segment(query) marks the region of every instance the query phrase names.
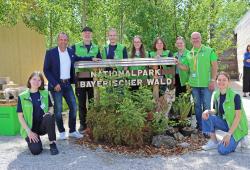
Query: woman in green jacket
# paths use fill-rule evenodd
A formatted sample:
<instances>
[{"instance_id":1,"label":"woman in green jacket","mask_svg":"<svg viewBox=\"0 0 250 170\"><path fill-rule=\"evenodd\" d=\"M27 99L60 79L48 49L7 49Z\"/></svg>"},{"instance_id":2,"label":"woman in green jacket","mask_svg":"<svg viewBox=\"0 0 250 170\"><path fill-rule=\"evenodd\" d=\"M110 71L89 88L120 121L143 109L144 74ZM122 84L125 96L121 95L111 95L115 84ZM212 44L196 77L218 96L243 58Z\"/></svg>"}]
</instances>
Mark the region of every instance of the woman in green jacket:
<instances>
[{"instance_id":1,"label":"woman in green jacket","mask_svg":"<svg viewBox=\"0 0 250 170\"><path fill-rule=\"evenodd\" d=\"M218 152L223 155L230 154L228 153L234 152L240 140L242 140L248 133L248 122L246 116L240 96L236 93L229 87L230 83L230 78L228 74L224 72L220 72L217 77L217 83L218 89L213 93L212 100L214 106L212 110L207 110L203 112L202 117L202 132L210 136L210 139L206 145L201 147L205 150L213 149L217 148ZM223 139L220 143L217 141L215 131L217 129L227 132Z\"/></svg>"},{"instance_id":2,"label":"woman in green jacket","mask_svg":"<svg viewBox=\"0 0 250 170\"><path fill-rule=\"evenodd\" d=\"M172 51L171 53L167 48L165 41L161 37L157 37L154 41L153 46L153 51L150 52L149 55L150 58L154 58L169 57L173 57ZM167 85L160 85L160 87L159 96L163 96L167 88ZM163 69L167 69L170 67L168 66L153 66L153 69L158 69L162 67ZM165 75L165 78L172 78L172 75Z\"/></svg>"},{"instance_id":3,"label":"woman in green jacket","mask_svg":"<svg viewBox=\"0 0 250 170\"><path fill-rule=\"evenodd\" d=\"M41 72L33 72L29 78L27 84L28 89L20 94L18 98L18 103L17 108L18 116L21 126L20 133L22 137L26 140L29 149L33 155L37 155L41 153L43 149L41 140L39 136L47 134L50 142L50 151L52 155L58 154L58 150L55 142L56 140L55 125L55 121L54 116L49 113L49 107L53 107L50 100L48 91L44 89L44 80Z\"/></svg>"},{"instance_id":4,"label":"woman in green jacket","mask_svg":"<svg viewBox=\"0 0 250 170\"><path fill-rule=\"evenodd\" d=\"M144 47L144 45L140 36L136 35L136 37L135 35L132 41L132 46L131 51L130 58L146 58L148 57ZM145 70L146 68L146 66L131 66L127 68L129 69L127 70ZM131 79L144 79L148 78L144 76L141 76L137 77L131 77ZM131 86L131 90L138 90L139 88L138 84L137 86Z\"/></svg>"},{"instance_id":5,"label":"woman in green jacket","mask_svg":"<svg viewBox=\"0 0 250 170\"><path fill-rule=\"evenodd\" d=\"M188 82L189 74L189 72L188 71L184 71L176 67L175 82L175 96L178 97L181 93L185 93L186 91L186 86ZM175 45L178 50L175 54L174 52L174 56L178 61L179 63L184 64L186 63L186 58L189 53L189 50L186 49L185 44L184 38L180 36L179 35L176 39L176 41Z\"/></svg>"}]
</instances>

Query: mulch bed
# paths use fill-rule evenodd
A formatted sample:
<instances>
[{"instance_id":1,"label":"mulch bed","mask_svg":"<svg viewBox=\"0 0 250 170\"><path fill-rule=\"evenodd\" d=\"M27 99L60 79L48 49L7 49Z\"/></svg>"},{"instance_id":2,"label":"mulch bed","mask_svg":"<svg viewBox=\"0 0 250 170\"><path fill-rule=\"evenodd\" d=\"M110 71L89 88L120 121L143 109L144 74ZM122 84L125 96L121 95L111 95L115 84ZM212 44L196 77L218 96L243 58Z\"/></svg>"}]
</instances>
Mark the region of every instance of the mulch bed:
<instances>
[{"instance_id":1,"label":"mulch bed","mask_svg":"<svg viewBox=\"0 0 250 170\"><path fill-rule=\"evenodd\" d=\"M186 153L189 152L201 150L201 146L205 144L207 141L202 134L198 134L198 138L193 139L190 137L185 137L183 141L178 141L178 143L182 143L185 142L189 144L190 144L190 146L186 148L184 148L180 146L178 146L172 149L168 149L163 147L159 148L157 148L151 145L146 145L139 147L136 148L124 146L116 146L108 144L104 144L96 143L92 140L90 138L88 135L85 135L83 139L77 140L76 143L80 145L83 145L91 149L95 149L100 148L107 152L124 154L131 155L137 155L148 156L161 155L166 156L177 155L181 155Z\"/></svg>"}]
</instances>

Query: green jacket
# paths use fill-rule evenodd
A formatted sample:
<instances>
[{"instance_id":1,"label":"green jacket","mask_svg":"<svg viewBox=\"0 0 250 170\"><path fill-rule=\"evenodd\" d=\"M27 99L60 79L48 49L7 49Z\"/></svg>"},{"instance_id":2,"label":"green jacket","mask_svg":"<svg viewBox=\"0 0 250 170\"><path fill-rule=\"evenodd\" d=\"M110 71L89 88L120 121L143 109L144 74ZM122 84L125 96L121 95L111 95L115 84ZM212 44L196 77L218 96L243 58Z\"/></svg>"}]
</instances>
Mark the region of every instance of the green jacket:
<instances>
[{"instance_id":1,"label":"green jacket","mask_svg":"<svg viewBox=\"0 0 250 170\"><path fill-rule=\"evenodd\" d=\"M20 97L21 105L23 112L24 119L26 122L29 128L32 129L33 121L33 107L31 99L29 90L27 90L23 92L18 96ZM40 90L41 102L42 108L45 113L48 112L48 106L49 98L48 100L49 94L47 90ZM27 136L27 133L25 129L21 126L20 131L21 136L24 138L28 137Z\"/></svg>"},{"instance_id":2,"label":"green jacket","mask_svg":"<svg viewBox=\"0 0 250 170\"><path fill-rule=\"evenodd\" d=\"M163 50L162 57L168 57L170 52L169 50L165 50L164 52ZM149 57L152 58L154 58L157 54L156 55L156 51L152 51L149 53ZM164 65L162 66L164 70L166 70L170 68L171 67L173 66L168 66ZM166 74L165 77L168 78L173 78L173 75L171 74Z\"/></svg>"},{"instance_id":3,"label":"green jacket","mask_svg":"<svg viewBox=\"0 0 250 170\"><path fill-rule=\"evenodd\" d=\"M118 43L117 46L117 47L114 52L115 54L114 59L123 59L123 49L126 47L124 46L123 45ZM103 59L107 59L107 54L109 50L107 49L109 49L109 45L105 45L107 46L104 46L102 53L102 57Z\"/></svg>"},{"instance_id":4,"label":"green jacket","mask_svg":"<svg viewBox=\"0 0 250 170\"><path fill-rule=\"evenodd\" d=\"M181 70L182 69L175 68L178 69L180 79L181 85L181 86L185 86L188 82L189 76L189 72ZM187 55L188 55L190 51L186 49L185 49L183 54L179 60L181 64L185 64ZM177 51L175 54L174 52L174 56L176 57L178 53Z\"/></svg>"},{"instance_id":5,"label":"green jacket","mask_svg":"<svg viewBox=\"0 0 250 170\"><path fill-rule=\"evenodd\" d=\"M190 73L189 76L189 85L192 87L208 87L211 80L211 74L212 68L211 63L217 61L218 57L213 49L204 45L202 45L200 51L198 49L194 49L194 55L192 55L192 50L187 56L187 63L184 65L187 65L189 68ZM194 64L195 62L196 64L196 65Z\"/></svg>"},{"instance_id":6,"label":"green jacket","mask_svg":"<svg viewBox=\"0 0 250 170\"><path fill-rule=\"evenodd\" d=\"M91 46L89 52L88 51L86 47L84 45L83 41L76 43L75 46L75 54L79 57L96 57L99 51L99 49L98 45L97 45L93 43L91 43ZM81 72L87 69L75 69L75 72Z\"/></svg>"},{"instance_id":7,"label":"green jacket","mask_svg":"<svg viewBox=\"0 0 250 170\"><path fill-rule=\"evenodd\" d=\"M117 46L117 47L114 52L115 56L114 54L114 59L123 59L123 51L125 47L126 46L122 46L124 45L118 43ZM109 45L108 45L104 46L104 47L102 51L102 59L105 59L103 60L107 59L107 55L109 50ZM123 70L123 67L116 67L118 71L119 70Z\"/></svg>"},{"instance_id":8,"label":"green jacket","mask_svg":"<svg viewBox=\"0 0 250 170\"><path fill-rule=\"evenodd\" d=\"M129 65L128 70L146 70L146 66L130 66ZM147 76L130 76L129 79L147 79ZM135 55L135 58L141 58L141 56ZM145 58L149 57L148 56L147 52L146 54L145 52Z\"/></svg>"},{"instance_id":9,"label":"green jacket","mask_svg":"<svg viewBox=\"0 0 250 170\"><path fill-rule=\"evenodd\" d=\"M231 125L232 126L235 116L235 105L234 100L236 93L230 88L228 88L226 92L226 98L224 104L223 102L224 115L225 116L223 116L227 123L230 129ZM238 141L248 134L248 123L247 119L243 106L242 101L241 103L241 116L240 121L238 126L235 130L233 134L232 134L236 142ZM216 90L213 95L213 99L214 103L216 100L219 104L219 98L220 94L219 90ZM218 108L215 108L217 112L218 114Z\"/></svg>"}]
</instances>

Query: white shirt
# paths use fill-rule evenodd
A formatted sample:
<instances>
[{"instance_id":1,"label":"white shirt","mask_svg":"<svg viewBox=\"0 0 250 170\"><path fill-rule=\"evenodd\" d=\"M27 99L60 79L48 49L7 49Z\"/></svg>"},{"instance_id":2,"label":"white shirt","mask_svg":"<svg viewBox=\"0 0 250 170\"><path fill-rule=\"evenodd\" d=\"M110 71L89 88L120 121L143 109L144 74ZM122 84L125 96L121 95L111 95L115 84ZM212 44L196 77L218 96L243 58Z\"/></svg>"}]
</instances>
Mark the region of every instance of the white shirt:
<instances>
[{"instance_id":1,"label":"white shirt","mask_svg":"<svg viewBox=\"0 0 250 170\"><path fill-rule=\"evenodd\" d=\"M59 46L58 48L60 63L60 79L70 79L71 62L70 56L69 55L67 49L63 52L59 49Z\"/></svg>"}]
</instances>

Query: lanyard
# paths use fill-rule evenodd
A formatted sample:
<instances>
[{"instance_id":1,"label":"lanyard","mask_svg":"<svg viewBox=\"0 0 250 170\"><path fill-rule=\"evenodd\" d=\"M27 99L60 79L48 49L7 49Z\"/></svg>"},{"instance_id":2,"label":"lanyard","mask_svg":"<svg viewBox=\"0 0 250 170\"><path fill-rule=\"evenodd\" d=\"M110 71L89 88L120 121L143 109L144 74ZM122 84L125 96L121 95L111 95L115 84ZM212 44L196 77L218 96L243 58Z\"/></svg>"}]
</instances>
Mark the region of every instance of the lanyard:
<instances>
[{"instance_id":1,"label":"lanyard","mask_svg":"<svg viewBox=\"0 0 250 170\"><path fill-rule=\"evenodd\" d=\"M202 45L198 50L195 56L194 53L194 46L191 51L192 55L192 58L194 58L194 71L198 70L197 69L197 64L198 56L202 48Z\"/></svg>"}]
</instances>

